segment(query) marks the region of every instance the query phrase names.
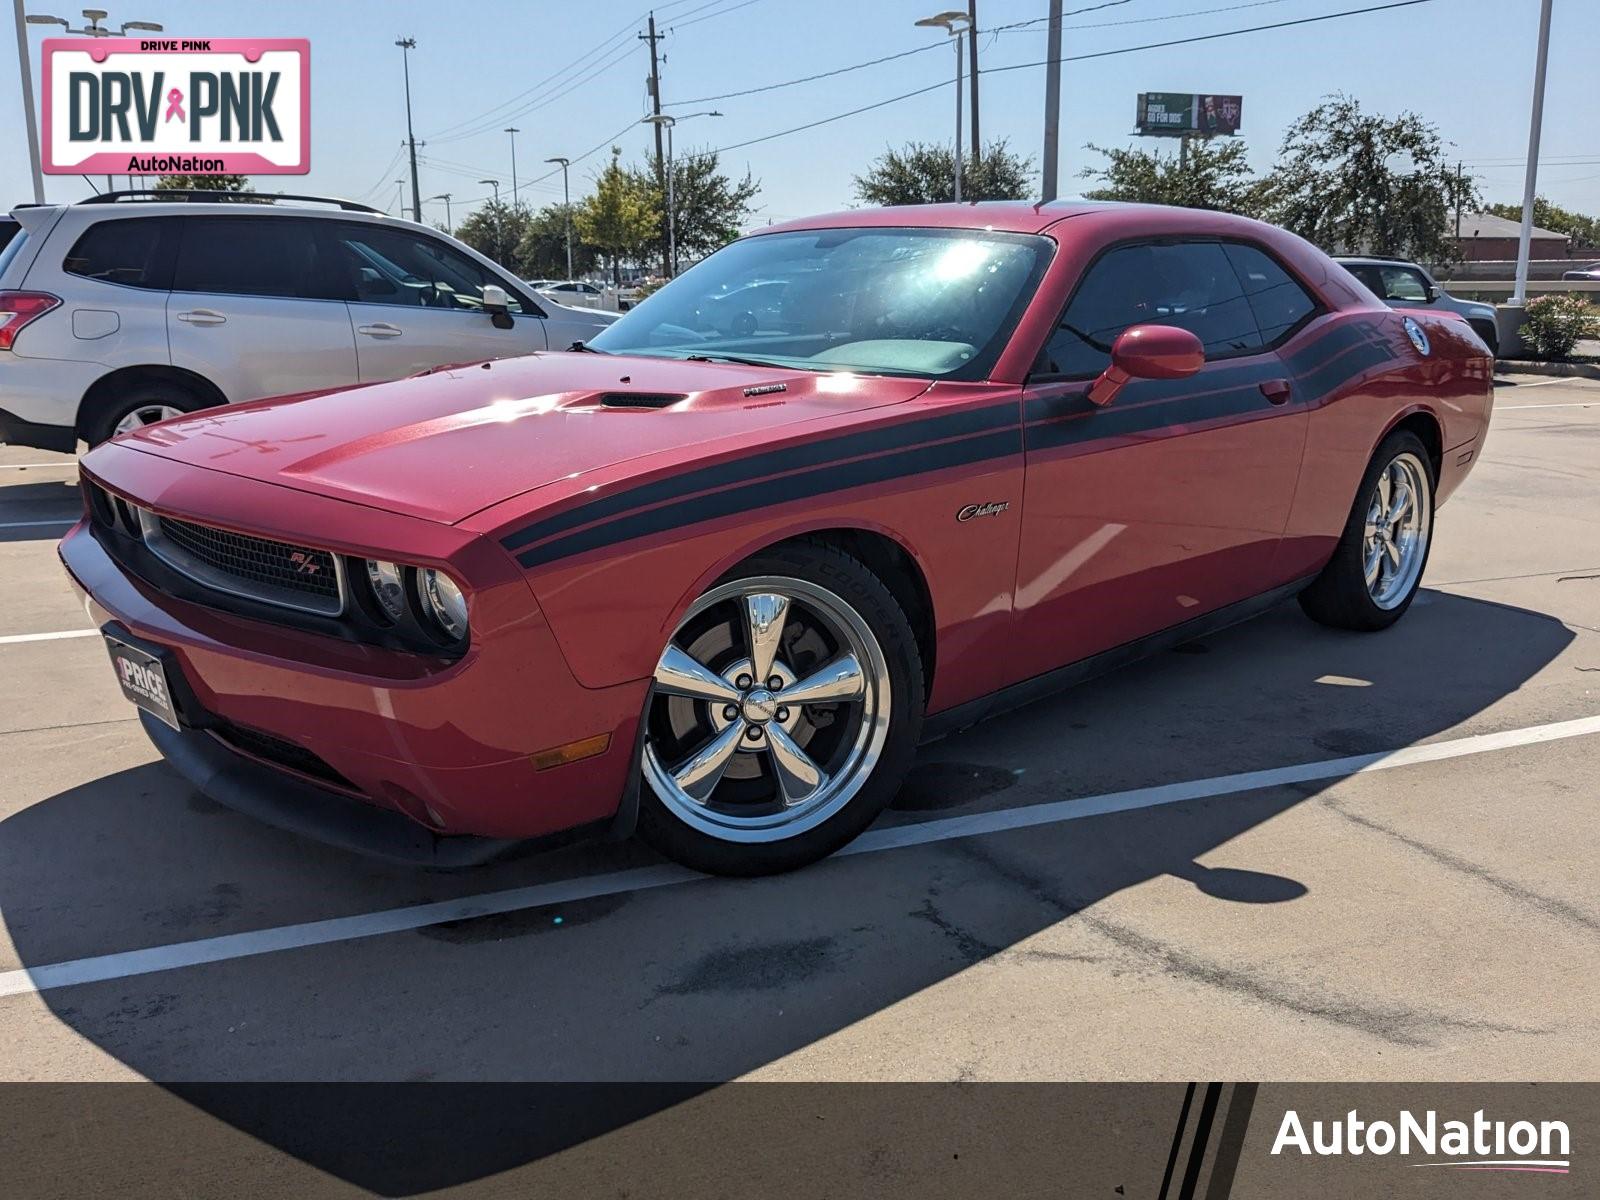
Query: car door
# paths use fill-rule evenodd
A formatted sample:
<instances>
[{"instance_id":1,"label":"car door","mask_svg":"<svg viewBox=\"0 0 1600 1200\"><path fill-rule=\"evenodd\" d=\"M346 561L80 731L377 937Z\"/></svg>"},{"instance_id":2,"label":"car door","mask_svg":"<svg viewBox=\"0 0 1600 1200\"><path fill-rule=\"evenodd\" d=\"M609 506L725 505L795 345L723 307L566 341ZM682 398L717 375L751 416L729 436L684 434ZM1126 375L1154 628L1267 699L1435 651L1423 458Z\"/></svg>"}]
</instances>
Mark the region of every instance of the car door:
<instances>
[{"instance_id":1,"label":"car door","mask_svg":"<svg viewBox=\"0 0 1600 1200\"><path fill-rule=\"evenodd\" d=\"M334 252L349 299L348 306L356 337L360 379L365 382L395 379L438 365L516 356L547 348L543 316L528 297L477 261L438 238L408 228L342 221L333 223ZM510 326L500 328L483 308L483 289L491 284L505 288L510 299Z\"/></svg>"},{"instance_id":2,"label":"car door","mask_svg":"<svg viewBox=\"0 0 1600 1200\"><path fill-rule=\"evenodd\" d=\"M1259 250L1210 240L1136 243L1111 247L1090 264L1068 302L1024 393L1026 464L1024 511L1015 607L1021 625L1019 677L1088 657L1242 601L1279 583L1274 563L1296 486L1308 421L1275 348L1316 310L1316 304L1277 262ZM1206 349L1206 364L1190 379L1133 381L1104 409L1085 397L1090 383L1108 365L1110 344L1135 323L1174 325L1194 332Z\"/></svg>"},{"instance_id":3,"label":"car door","mask_svg":"<svg viewBox=\"0 0 1600 1200\"><path fill-rule=\"evenodd\" d=\"M355 339L344 303L333 294L317 220L263 213L247 216L194 216L175 221L179 237L171 291L166 302L166 328L172 363L210 378L231 402L351 385L358 381Z\"/></svg>"}]
</instances>

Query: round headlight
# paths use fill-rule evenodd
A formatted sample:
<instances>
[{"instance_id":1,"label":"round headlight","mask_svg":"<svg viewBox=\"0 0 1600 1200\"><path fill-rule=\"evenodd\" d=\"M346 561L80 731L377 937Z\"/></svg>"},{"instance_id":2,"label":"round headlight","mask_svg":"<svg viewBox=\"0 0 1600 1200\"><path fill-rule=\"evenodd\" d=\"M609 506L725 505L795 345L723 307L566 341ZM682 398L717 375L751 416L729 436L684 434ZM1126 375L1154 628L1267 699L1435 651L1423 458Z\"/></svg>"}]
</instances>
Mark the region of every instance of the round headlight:
<instances>
[{"instance_id":1,"label":"round headlight","mask_svg":"<svg viewBox=\"0 0 1600 1200\"><path fill-rule=\"evenodd\" d=\"M393 563L366 559L365 566L372 593L383 613L391 620L399 621L403 615L405 606L405 591L399 567Z\"/></svg>"},{"instance_id":2,"label":"round headlight","mask_svg":"<svg viewBox=\"0 0 1600 1200\"><path fill-rule=\"evenodd\" d=\"M452 639L460 640L466 637L468 627L467 604L464 594L448 575L430 568L425 568L419 571L420 592L428 612L444 633Z\"/></svg>"}]
</instances>

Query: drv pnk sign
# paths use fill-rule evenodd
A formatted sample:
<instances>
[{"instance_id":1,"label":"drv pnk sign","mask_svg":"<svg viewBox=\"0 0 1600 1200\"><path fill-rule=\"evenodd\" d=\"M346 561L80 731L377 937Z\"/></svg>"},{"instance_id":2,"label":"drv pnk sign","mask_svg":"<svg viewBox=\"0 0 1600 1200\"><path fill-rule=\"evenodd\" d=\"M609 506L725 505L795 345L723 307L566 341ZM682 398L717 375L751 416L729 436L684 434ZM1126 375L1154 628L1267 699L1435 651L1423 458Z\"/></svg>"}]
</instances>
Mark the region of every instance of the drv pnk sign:
<instances>
[{"instance_id":1,"label":"drv pnk sign","mask_svg":"<svg viewBox=\"0 0 1600 1200\"><path fill-rule=\"evenodd\" d=\"M44 172L54 174L304 174L310 172L309 41L305 39L51 39L43 41Z\"/></svg>"}]
</instances>

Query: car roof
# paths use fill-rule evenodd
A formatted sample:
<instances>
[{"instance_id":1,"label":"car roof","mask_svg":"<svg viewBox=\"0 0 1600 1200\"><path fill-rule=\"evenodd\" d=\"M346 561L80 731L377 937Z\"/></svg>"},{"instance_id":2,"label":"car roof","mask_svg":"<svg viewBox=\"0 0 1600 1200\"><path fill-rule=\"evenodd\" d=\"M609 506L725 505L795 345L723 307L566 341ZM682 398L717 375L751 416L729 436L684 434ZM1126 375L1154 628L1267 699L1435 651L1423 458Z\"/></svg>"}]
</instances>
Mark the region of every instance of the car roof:
<instances>
[{"instance_id":1,"label":"car roof","mask_svg":"<svg viewBox=\"0 0 1600 1200\"><path fill-rule=\"evenodd\" d=\"M989 201L861 208L800 218L751 231L752 236L783 232L837 228L891 227L964 229L1036 234L1069 219L1086 219L1093 224L1128 225L1128 233L1136 233L1142 218L1157 216L1167 220L1180 211L1193 232L1236 235L1261 228L1259 222L1231 214L1170 206L1087 200L1062 200L1046 202L1018 201Z\"/></svg>"},{"instance_id":2,"label":"car roof","mask_svg":"<svg viewBox=\"0 0 1600 1200\"><path fill-rule=\"evenodd\" d=\"M1333 256L1333 261L1345 266L1383 266L1387 265L1409 267L1420 267L1417 263L1402 259L1359 256Z\"/></svg>"}]
</instances>

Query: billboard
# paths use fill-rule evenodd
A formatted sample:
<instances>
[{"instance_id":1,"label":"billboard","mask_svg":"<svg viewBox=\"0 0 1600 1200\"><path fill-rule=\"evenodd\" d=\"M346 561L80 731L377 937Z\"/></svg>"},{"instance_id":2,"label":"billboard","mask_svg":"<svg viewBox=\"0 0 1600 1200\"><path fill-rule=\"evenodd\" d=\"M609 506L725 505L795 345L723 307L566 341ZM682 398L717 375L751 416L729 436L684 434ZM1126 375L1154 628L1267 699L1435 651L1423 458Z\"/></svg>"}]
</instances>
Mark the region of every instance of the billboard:
<instances>
[{"instance_id":1,"label":"billboard","mask_svg":"<svg viewBox=\"0 0 1600 1200\"><path fill-rule=\"evenodd\" d=\"M310 170L309 42L305 39L50 38L43 42L44 172L52 174L306 174Z\"/></svg>"},{"instance_id":2,"label":"billboard","mask_svg":"<svg viewBox=\"0 0 1600 1200\"><path fill-rule=\"evenodd\" d=\"M1136 130L1141 135L1166 136L1196 136L1233 135L1238 133L1242 114L1242 96L1227 95L1151 92L1137 95Z\"/></svg>"}]
</instances>

